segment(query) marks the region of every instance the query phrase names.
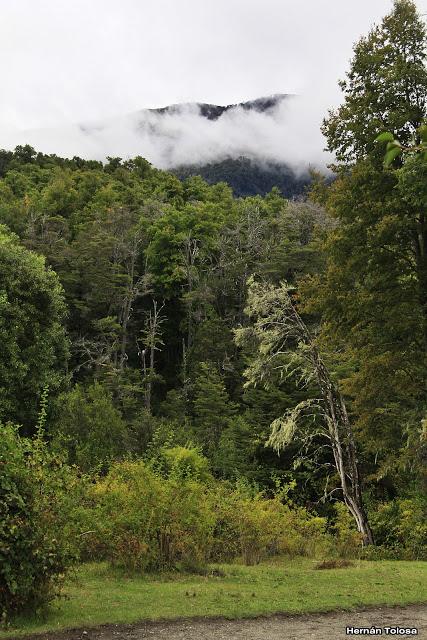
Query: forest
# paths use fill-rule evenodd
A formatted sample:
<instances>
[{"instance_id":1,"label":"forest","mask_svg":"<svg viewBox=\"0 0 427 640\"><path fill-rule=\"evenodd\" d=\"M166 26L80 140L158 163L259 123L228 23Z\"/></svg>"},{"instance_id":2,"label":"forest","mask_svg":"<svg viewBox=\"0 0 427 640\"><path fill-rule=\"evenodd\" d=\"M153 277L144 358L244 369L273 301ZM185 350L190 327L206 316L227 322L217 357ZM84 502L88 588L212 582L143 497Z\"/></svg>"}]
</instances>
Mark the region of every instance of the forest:
<instances>
[{"instance_id":1,"label":"forest","mask_svg":"<svg viewBox=\"0 0 427 640\"><path fill-rule=\"evenodd\" d=\"M237 197L226 182L208 184L201 176L176 177L139 157L102 162L44 154L27 145L0 151L0 576L0 618L49 603L72 565L89 560L102 560L131 571L195 571L211 562L241 558L248 566L272 555L409 560L426 559L427 363L427 280L426 29L412 0L396 0L391 14L356 44L346 79L341 82L342 105L324 117L323 131L328 149L336 156L333 179L315 172L303 195L287 200L276 185L265 195Z\"/></svg>"}]
</instances>

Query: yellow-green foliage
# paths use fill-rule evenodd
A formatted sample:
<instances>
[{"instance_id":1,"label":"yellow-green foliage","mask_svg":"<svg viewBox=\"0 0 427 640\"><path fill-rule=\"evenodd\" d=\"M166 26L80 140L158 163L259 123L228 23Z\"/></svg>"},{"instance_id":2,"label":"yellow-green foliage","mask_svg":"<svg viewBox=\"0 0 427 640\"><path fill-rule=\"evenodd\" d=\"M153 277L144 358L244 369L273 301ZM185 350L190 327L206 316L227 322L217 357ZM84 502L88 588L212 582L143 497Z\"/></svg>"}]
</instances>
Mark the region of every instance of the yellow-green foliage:
<instances>
[{"instance_id":1,"label":"yellow-green foliage","mask_svg":"<svg viewBox=\"0 0 427 640\"><path fill-rule=\"evenodd\" d=\"M397 499L377 506L375 512L371 514L371 519L377 544L384 548L377 552L379 556L383 555L407 559L427 559L427 504L425 499L421 498Z\"/></svg>"},{"instance_id":2,"label":"yellow-green foliage","mask_svg":"<svg viewBox=\"0 0 427 640\"><path fill-rule=\"evenodd\" d=\"M361 534L355 529L354 521L347 508L343 503L338 502L333 506L336 514L332 530L332 538L330 542L330 555L333 555L334 557L347 558L355 557L360 551L362 542Z\"/></svg>"},{"instance_id":3,"label":"yellow-green foliage","mask_svg":"<svg viewBox=\"0 0 427 640\"><path fill-rule=\"evenodd\" d=\"M91 493L92 507L90 514L92 518L94 533L85 537L86 550L109 559L114 564L135 570L158 570L175 568L182 564L190 566L205 562L208 558L215 518L210 494L206 485L190 478L171 476L164 478L155 472L142 461L117 463L113 465L108 475L94 486Z\"/></svg>"},{"instance_id":4,"label":"yellow-green foliage","mask_svg":"<svg viewBox=\"0 0 427 640\"><path fill-rule=\"evenodd\" d=\"M328 546L329 538L326 534L326 519L311 515L305 508L284 504L280 493L268 499L260 492L255 494L246 485L238 484L232 492L226 484L217 490L216 512L218 516L216 527L213 556L220 560L226 560L240 555L246 565L255 564L267 556L279 554L314 556L322 553Z\"/></svg>"},{"instance_id":5,"label":"yellow-green foliage","mask_svg":"<svg viewBox=\"0 0 427 640\"><path fill-rule=\"evenodd\" d=\"M89 533L82 536L84 558L106 559L115 565L132 570L154 571L169 569L189 569L201 566L210 560L226 561L240 556L246 565L256 564L269 555L285 553L296 555L313 555L326 546L328 538L325 532L326 519L311 516L304 508L292 508L282 503L280 495L269 499L244 484L233 485L215 481L208 471L205 460L195 449L179 448L165 450L162 454L169 465L165 476L164 466L158 471L143 461L115 463L105 478L100 479L91 489L88 503L82 514L82 525Z\"/></svg>"},{"instance_id":6,"label":"yellow-green foliage","mask_svg":"<svg viewBox=\"0 0 427 640\"><path fill-rule=\"evenodd\" d=\"M164 464L165 469L168 475L177 478L190 478L201 481L207 481L212 478L210 473L208 460L202 456L197 448L179 446L168 448L163 448L161 452L160 459Z\"/></svg>"}]
</instances>

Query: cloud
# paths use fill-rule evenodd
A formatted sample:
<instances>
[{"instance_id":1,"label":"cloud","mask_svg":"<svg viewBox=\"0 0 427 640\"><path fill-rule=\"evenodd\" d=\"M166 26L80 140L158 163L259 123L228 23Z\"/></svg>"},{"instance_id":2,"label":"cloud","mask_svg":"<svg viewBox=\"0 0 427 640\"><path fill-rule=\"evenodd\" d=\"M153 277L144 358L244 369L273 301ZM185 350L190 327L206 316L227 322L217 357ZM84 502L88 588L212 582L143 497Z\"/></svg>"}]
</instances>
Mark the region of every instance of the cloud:
<instances>
[{"instance_id":1,"label":"cloud","mask_svg":"<svg viewBox=\"0 0 427 640\"><path fill-rule=\"evenodd\" d=\"M286 163L297 171L302 170L310 164L323 168L330 159L322 150L323 142L311 97L290 96L279 100L273 109L263 112L236 107L224 112L217 120L210 120L201 115L198 104L182 104L170 111L159 113L153 110L144 110L118 118L113 118L105 121L48 129L41 129L0 136L7 146L27 143L46 152L68 157L75 156L104 160L108 156L118 156L125 158L142 155L159 168L169 168L184 164L205 163L244 156L263 162L273 161Z\"/></svg>"},{"instance_id":2,"label":"cloud","mask_svg":"<svg viewBox=\"0 0 427 640\"><path fill-rule=\"evenodd\" d=\"M262 0L108 0L0 0L2 15L0 23L2 98L0 102L0 148L28 142L42 151L101 158L110 155L131 156L141 152L161 167L172 161L195 161L242 152L268 158L274 153L298 167L304 155L306 162L325 163L324 142L318 130L322 117L342 100L337 83L348 68L353 44L392 8L392 0ZM199 120L196 113L183 113L157 121L155 116L147 116L154 128L160 128L163 134L157 137L147 128L134 135L139 109L183 102L206 102L221 104L243 101L272 93L292 93L301 96L279 108L274 118L236 112L214 124ZM73 122L100 122L99 130L86 133ZM419 12L427 13L427 0L417 0Z\"/></svg>"}]
</instances>

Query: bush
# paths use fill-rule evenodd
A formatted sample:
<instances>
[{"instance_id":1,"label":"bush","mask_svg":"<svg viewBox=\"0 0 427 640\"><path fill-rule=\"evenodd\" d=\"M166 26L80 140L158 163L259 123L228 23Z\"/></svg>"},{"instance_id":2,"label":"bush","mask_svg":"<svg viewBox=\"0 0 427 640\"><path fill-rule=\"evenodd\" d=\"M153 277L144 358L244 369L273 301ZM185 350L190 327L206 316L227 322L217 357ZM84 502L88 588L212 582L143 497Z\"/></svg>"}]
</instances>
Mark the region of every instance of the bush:
<instances>
[{"instance_id":1,"label":"bush","mask_svg":"<svg viewBox=\"0 0 427 640\"><path fill-rule=\"evenodd\" d=\"M313 516L304 508L283 504L283 492L269 499L245 482L233 483L215 480L209 471L207 461L196 448L176 446L162 449L155 460L114 463L107 475L90 488L88 502L80 514L81 529L88 531L88 535L82 536L84 557L88 559L106 559L114 565L133 571L151 571L200 569L209 561L228 561L240 557L246 565L258 563L265 557L280 554L317 556L327 548L330 538L326 533L326 519Z\"/></svg>"},{"instance_id":2,"label":"bush","mask_svg":"<svg viewBox=\"0 0 427 640\"><path fill-rule=\"evenodd\" d=\"M209 461L203 456L198 448L188 447L177 446L169 448L161 449L160 460L164 467L168 477L173 477L177 479L182 479L191 478L191 479L204 482L212 480L212 476L209 471Z\"/></svg>"},{"instance_id":3,"label":"bush","mask_svg":"<svg viewBox=\"0 0 427 640\"><path fill-rule=\"evenodd\" d=\"M11 425L1 426L0 451L0 614L4 622L13 613L30 608L37 609L46 605L57 593L65 574L76 558L77 551L72 532L72 511L77 500L76 493L79 488L79 482L72 470L50 454L39 437L34 441L19 437L17 428Z\"/></svg>"},{"instance_id":4,"label":"bush","mask_svg":"<svg viewBox=\"0 0 427 640\"><path fill-rule=\"evenodd\" d=\"M89 515L94 534L85 538L86 552L110 560L113 564L129 570L141 570L152 571L198 566L208 559L215 516L207 486L188 477L172 475L165 479L142 461L115 463L107 476L92 488L93 505Z\"/></svg>"},{"instance_id":5,"label":"bush","mask_svg":"<svg viewBox=\"0 0 427 640\"><path fill-rule=\"evenodd\" d=\"M216 493L216 507L217 519L212 557L216 560L229 560L240 555L246 565L258 563L265 557L278 554L301 555L315 555L320 547L324 547L327 539L325 534L326 520L310 515L305 509L298 507L291 508L287 505L282 503L280 494L268 500L261 492L257 493L244 483L238 483L234 490L223 483Z\"/></svg>"},{"instance_id":6,"label":"bush","mask_svg":"<svg viewBox=\"0 0 427 640\"><path fill-rule=\"evenodd\" d=\"M100 468L105 470L113 459L121 457L129 448L129 436L128 431L119 411L114 406L111 392L101 384L97 382L86 388L79 384L69 392L61 395L58 402L59 409L54 430L54 442L57 447L66 451L70 464L75 464L86 473Z\"/></svg>"},{"instance_id":7,"label":"bush","mask_svg":"<svg viewBox=\"0 0 427 640\"><path fill-rule=\"evenodd\" d=\"M341 502L334 503L335 517L331 530L332 536L330 543L330 548L329 552L332 556L340 558L353 558L359 556L362 549L362 537L355 527L354 520L345 504Z\"/></svg>"},{"instance_id":8,"label":"bush","mask_svg":"<svg viewBox=\"0 0 427 640\"><path fill-rule=\"evenodd\" d=\"M387 503L377 505L376 511L369 515L376 543L381 550L377 551L369 550L368 553L383 557L419 560L427 560L427 545L426 500L421 497L403 499L399 498Z\"/></svg>"},{"instance_id":9,"label":"bush","mask_svg":"<svg viewBox=\"0 0 427 640\"><path fill-rule=\"evenodd\" d=\"M218 491L216 506L217 519L215 531L215 540L212 553L215 560L229 560L240 555L246 565L256 564L274 548L280 536L280 514L275 508L280 505L273 504L273 501L263 500L260 494L252 496L249 488L239 484L236 489L231 492L224 484L222 491Z\"/></svg>"}]
</instances>

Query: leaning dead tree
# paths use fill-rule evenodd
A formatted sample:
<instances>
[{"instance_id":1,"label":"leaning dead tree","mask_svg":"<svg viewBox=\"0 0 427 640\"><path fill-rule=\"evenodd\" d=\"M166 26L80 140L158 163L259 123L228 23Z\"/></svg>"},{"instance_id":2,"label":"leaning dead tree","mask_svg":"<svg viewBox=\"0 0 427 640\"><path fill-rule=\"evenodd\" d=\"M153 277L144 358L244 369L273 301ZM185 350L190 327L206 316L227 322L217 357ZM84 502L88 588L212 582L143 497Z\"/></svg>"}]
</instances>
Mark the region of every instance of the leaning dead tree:
<instances>
[{"instance_id":1,"label":"leaning dead tree","mask_svg":"<svg viewBox=\"0 0 427 640\"><path fill-rule=\"evenodd\" d=\"M290 293L291 289L285 282L276 287L270 284L256 282L252 277L249 282L247 314L253 321L251 326L236 330L236 340L238 344L252 345L256 354L245 373L248 385L266 382L271 376L294 377L303 385L315 383L320 393L320 398L304 401L272 423L272 431L268 444L280 451L292 440L308 415L320 414L322 425L315 433L324 437L333 454L334 467L339 476L344 501L353 517L365 545L373 544L373 535L363 505L356 447L353 432L343 397L326 366L320 354L312 335L296 309Z\"/></svg>"}]
</instances>

